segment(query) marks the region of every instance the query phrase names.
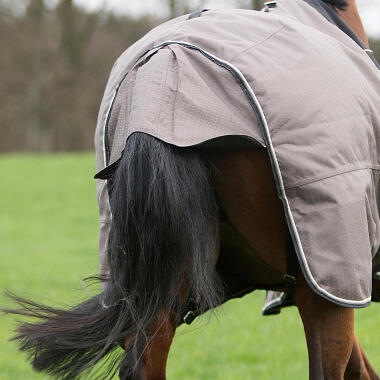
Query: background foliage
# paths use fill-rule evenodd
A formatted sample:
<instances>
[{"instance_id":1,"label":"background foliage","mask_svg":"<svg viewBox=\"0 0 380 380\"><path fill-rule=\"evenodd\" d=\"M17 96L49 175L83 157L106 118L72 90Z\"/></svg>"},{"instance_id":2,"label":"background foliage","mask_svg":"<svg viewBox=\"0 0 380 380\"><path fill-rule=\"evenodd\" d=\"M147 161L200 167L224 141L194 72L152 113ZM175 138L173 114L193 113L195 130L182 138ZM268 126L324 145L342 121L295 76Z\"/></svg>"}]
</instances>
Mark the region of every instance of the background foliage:
<instances>
[{"instance_id":1,"label":"background foliage","mask_svg":"<svg viewBox=\"0 0 380 380\"><path fill-rule=\"evenodd\" d=\"M148 14L137 18L116 15L101 9L95 13L88 13L74 5L72 0L59 0L56 7L48 7L45 0L0 0L0 48L2 52L0 56L0 98L2 102L0 110L0 123L1 129L0 152L29 150L36 151L57 151L93 149L93 138L98 109L108 76L114 61L125 49L154 26L165 20ZM168 9L168 19L204 7L204 1L156 0L162 2ZM261 9L263 0L230 0L238 7ZM372 41L374 49L380 54L379 41Z\"/></svg>"}]
</instances>

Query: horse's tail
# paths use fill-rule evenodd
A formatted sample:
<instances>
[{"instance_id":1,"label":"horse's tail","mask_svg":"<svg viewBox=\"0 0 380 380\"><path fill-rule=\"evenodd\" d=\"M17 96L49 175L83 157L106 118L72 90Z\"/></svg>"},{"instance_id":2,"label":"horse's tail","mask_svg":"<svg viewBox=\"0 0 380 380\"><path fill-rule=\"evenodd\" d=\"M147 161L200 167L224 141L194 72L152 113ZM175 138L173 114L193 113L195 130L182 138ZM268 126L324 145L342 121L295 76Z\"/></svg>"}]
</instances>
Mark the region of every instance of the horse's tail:
<instances>
[{"instance_id":1,"label":"horse's tail","mask_svg":"<svg viewBox=\"0 0 380 380\"><path fill-rule=\"evenodd\" d=\"M122 363L123 377L133 375L152 335L152 328L163 311L169 315L172 309L181 314L178 305L190 299L200 311L215 307L219 301L219 287L215 267L215 257L218 241L218 210L213 190L210 168L199 152L188 148L178 148L141 133L134 133L128 140L119 165L111 181L110 204L113 218L108 244L108 259L110 276L102 293L69 310L60 310L12 296L23 308L9 312L39 318L37 323L23 323L18 326L16 339L19 343L21 350L29 352L34 368L64 379L74 378L93 365L128 341ZM110 378L120 365L120 356L110 355L101 378Z\"/></svg>"}]
</instances>

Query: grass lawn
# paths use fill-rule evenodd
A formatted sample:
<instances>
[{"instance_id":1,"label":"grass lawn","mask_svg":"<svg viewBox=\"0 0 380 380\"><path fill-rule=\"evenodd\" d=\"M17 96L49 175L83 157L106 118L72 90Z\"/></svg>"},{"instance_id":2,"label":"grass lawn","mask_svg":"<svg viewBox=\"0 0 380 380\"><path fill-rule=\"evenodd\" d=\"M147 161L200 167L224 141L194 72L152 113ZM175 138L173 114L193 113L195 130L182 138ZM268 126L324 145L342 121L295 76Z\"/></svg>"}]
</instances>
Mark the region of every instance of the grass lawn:
<instances>
[{"instance_id":1,"label":"grass lawn","mask_svg":"<svg viewBox=\"0 0 380 380\"><path fill-rule=\"evenodd\" d=\"M85 276L97 273L97 231L98 225L95 192L93 154L37 155L0 155L0 169L2 176L0 192L0 290L7 288L17 293L51 304L71 304L87 296L79 281ZM270 379L306 379L308 371L306 346L301 323L296 308L285 310L277 317L262 317L260 313L264 297L264 292L256 292L240 300L231 301L219 309L217 315L209 321L206 315L190 327L186 326L179 329L170 354L168 366L168 379L219 379L223 380ZM17 352L15 344L7 342L14 327L15 318L1 316L0 321L0 380L21 380L46 379L49 377L33 372L22 354ZM376 369L380 373L380 333L379 322L380 304L374 304L368 308L356 311L356 330L365 351ZM3 306L9 304L1 294L0 302Z\"/></svg>"}]
</instances>

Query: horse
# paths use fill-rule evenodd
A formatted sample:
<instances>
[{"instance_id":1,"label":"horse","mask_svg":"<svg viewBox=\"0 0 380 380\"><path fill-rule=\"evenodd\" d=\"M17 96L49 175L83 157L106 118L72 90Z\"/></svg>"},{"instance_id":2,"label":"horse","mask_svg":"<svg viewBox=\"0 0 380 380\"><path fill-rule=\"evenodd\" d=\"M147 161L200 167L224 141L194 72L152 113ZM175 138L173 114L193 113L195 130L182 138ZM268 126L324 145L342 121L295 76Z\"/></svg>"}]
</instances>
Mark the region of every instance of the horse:
<instances>
[{"instance_id":1,"label":"horse","mask_svg":"<svg viewBox=\"0 0 380 380\"><path fill-rule=\"evenodd\" d=\"M278 186L272 174L272 165L265 147L216 148L202 147L178 147L146 133L136 131L128 137L119 160L112 173L107 175L112 221L108 239L107 258L109 272L100 276L103 286L102 293L68 310L55 309L14 295L10 295L22 308L5 312L37 318L37 323L20 323L15 338L19 343L21 351L28 351L35 370L48 372L57 378L68 379L82 376L83 372L106 357L110 359L105 367L104 378L110 378L118 371L121 379L166 380L166 365L169 351L177 326L183 322L190 323L195 316L220 305L225 299L225 288L219 272L222 266L232 268L239 280L251 286L247 291L258 287L289 292L298 309L304 327L309 357L309 376L311 380L330 379L379 379L367 358L354 332L354 310L332 302L313 291L294 254L283 203L278 194ZM326 2L368 46L368 42L354 0ZM121 345L124 350L121 356L117 354Z\"/></svg>"}]
</instances>

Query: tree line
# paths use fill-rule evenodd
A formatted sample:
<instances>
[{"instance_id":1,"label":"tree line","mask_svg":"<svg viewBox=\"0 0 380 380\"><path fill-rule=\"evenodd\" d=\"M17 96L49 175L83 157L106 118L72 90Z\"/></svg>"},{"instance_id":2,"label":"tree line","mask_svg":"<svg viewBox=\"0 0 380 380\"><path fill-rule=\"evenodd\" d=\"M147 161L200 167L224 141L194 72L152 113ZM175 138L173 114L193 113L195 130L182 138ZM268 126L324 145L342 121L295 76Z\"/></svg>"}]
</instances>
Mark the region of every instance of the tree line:
<instances>
[{"instance_id":1,"label":"tree line","mask_svg":"<svg viewBox=\"0 0 380 380\"><path fill-rule=\"evenodd\" d=\"M71 0L60 0L55 8L48 8L44 0L30 0L24 8L24 0L0 0L0 45L2 54L0 56L0 123L1 129L0 152L19 151L56 151L93 149L93 139L99 105L111 67L116 58L129 46L153 27L165 20L148 14L137 18L130 17L126 15L120 16L102 10L90 13L76 7ZM204 0L190 2L175 0L161 0L168 9L168 19L204 7ZM241 1L240 6L261 9L263 0ZM380 51L380 41L371 41L374 49L378 55Z\"/></svg>"},{"instance_id":2,"label":"tree line","mask_svg":"<svg viewBox=\"0 0 380 380\"><path fill-rule=\"evenodd\" d=\"M30 0L22 16L16 15L9 5L2 4L0 15L0 39L1 43L0 70L1 75L0 92L1 103L0 112L0 122L1 128L0 151L32 150L37 151L51 151L92 149L94 131L98 109L107 79L113 63L123 50L160 21L148 16L137 19L126 16L118 17L111 13L98 12L94 13L87 13L75 6L71 0L61 0L55 9L48 9L43 0Z\"/></svg>"}]
</instances>

